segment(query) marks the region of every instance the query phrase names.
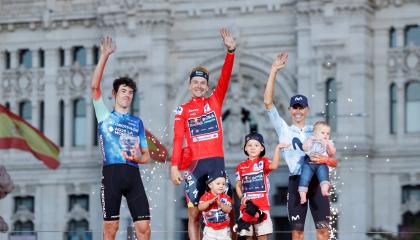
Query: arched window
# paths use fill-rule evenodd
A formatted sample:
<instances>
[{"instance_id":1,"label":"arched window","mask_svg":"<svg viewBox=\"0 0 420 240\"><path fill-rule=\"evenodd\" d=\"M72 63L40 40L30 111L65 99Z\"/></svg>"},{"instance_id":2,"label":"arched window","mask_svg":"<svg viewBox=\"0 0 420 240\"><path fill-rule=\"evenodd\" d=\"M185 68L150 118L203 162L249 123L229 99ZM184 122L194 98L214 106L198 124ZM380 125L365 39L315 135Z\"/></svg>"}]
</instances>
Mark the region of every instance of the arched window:
<instances>
[{"instance_id":1,"label":"arched window","mask_svg":"<svg viewBox=\"0 0 420 240\"><path fill-rule=\"evenodd\" d=\"M4 61L5 59L5 69L10 69L11 67L11 59L10 52L6 51L5 54L4 58L5 57Z\"/></svg>"},{"instance_id":2,"label":"arched window","mask_svg":"<svg viewBox=\"0 0 420 240\"><path fill-rule=\"evenodd\" d=\"M39 49L39 53L38 51L39 57L39 66L40 68L44 68L45 66L45 53L43 49Z\"/></svg>"},{"instance_id":3,"label":"arched window","mask_svg":"<svg viewBox=\"0 0 420 240\"><path fill-rule=\"evenodd\" d=\"M65 65L65 50L62 48L61 47L58 51L59 55L59 65L60 67L64 67Z\"/></svg>"},{"instance_id":4,"label":"arched window","mask_svg":"<svg viewBox=\"0 0 420 240\"><path fill-rule=\"evenodd\" d=\"M99 62L100 50L98 46L94 46L92 50L93 52L93 62L95 65Z\"/></svg>"},{"instance_id":5,"label":"arched window","mask_svg":"<svg viewBox=\"0 0 420 240\"><path fill-rule=\"evenodd\" d=\"M14 214L16 214L19 212L29 212L33 214L35 209L34 208L35 204L34 203L34 197L32 196L17 196L15 197L14 198ZM34 226L33 222L29 220L27 221L22 221L18 220L13 224L13 228L14 232L10 235L34 235Z\"/></svg>"},{"instance_id":6,"label":"arched window","mask_svg":"<svg viewBox=\"0 0 420 240\"><path fill-rule=\"evenodd\" d=\"M390 89L390 132L391 134L395 134L396 133L397 125L397 87L395 83L392 83Z\"/></svg>"},{"instance_id":7,"label":"arched window","mask_svg":"<svg viewBox=\"0 0 420 240\"><path fill-rule=\"evenodd\" d=\"M26 100L25 100L19 103L19 113L20 117L29 122L32 120L32 105L30 101Z\"/></svg>"},{"instance_id":8,"label":"arched window","mask_svg":"<svg viewBox=\"0 0 420 240\"><path fill-rule=\"evenodd\" d=\"M409 133L420 133L420 81L412 81L406 84L405 93L405 118L406 132Z\"/></svg>"},{"instance_id":9,"label":"arched window","mask_svg":"<svg viewBox=\"0 0 420 240\"><path fill-rule=\"evenodd\" d=\"M73 103L73 146L84 146L86 143L86 134L85 136L86 130L86 104L84 99L75 99Z\"/></svg>"},{"instance_id":10,"label":"arched window","mask_svg":"<svg viewBox=\"0 0 420 240\"><path fill-rule=\"evenodd\" d=\"M63 100L60 100L59 103L59 143L60 147L63 147L64 145L64 131L65 125L64 127L65 115L65 105Z\"/></svg>"},{"instance_id":11,"label":"arched window","mask_svg":"<svg viewBox=\"0 0 420 240\"><path fill-rule=\"evenodd\" d=\"M329 78L326 83L326 120L327 122L330 126L332 131L335 132L337 128L337 105L336 82L334 78Z\"/></svg>"},{"instance_id":12,"label":"arched window","mask_svg":"<svg viewBox=\"0 0 420 240\"><path fill-rule=\"evenodd\" d=\"M412 44L416 46L420 46L420 27L417 25L410 25L405 28L405 46L408 46Z\"/></svg>"},{"instance_id":13,"label":"arched window","mask_svg":"<svg viewBox=\"0 0 420 240\"><path fill-rule=\"evenodd\" d=\"M45 115L44 108L44 101L40 101L39 106L39 128L41 132L44 132L44 113Z\"/></svg>"},{"instance_id":14,"label":"arched window","mask_svg":"<svg viewBox=\"0 0 420 240\"><path fill-rule=\"evenodd\" d=\"M84 66L86 65L86 49L84 47L78 46L79 47L74 47L73 56L73 63L76 63L76 61L79 65Z\"/></svg>"},{"instance_id":15,"label":"arched window","mask_svg":"<svg viewBox=\"0 0 420 240\"><path fill-rule=\"evenodd\" d=\"M396 46L396 32L394 28L392 26L389 32L389 47L391 48L395 48Z\"/></svg>"},{"instance_id":16,"label":"arched window","mask_svg":"<svg viewBox=\"0 0 420 240\"><path fill-rule=\"evenodd\" d=\"M32 68L32 52L28 49L21 49L19 53L19 66L22 65L27 68Z\"/></svg>"}]
</instances>

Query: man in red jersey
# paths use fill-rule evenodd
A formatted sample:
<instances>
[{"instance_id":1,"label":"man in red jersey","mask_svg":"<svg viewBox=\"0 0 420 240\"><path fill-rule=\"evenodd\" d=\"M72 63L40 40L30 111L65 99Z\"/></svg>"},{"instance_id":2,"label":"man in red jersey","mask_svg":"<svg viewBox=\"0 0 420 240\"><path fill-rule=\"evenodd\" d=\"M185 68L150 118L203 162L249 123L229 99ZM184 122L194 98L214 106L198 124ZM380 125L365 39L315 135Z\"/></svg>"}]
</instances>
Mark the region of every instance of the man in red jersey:
<instances>
[{"instance_id":1,"label":"man in red jersey","mask_svg":"<svg viewBox=\"0 0 420 240\"><path fill-rule=\"evenodd\" d=\"M192 161L189 167L187 176L185 178L185 191L188 208L188 214L189 218L188 225L189 239L196 240L200 239L200 231L199 227L200 213L197 206L200 198L204 193L206 188L206 180L225 170L223 146L222 115L222 106L228 87L231 75L234 59L234 52L236 47L236 43L228 30L222 27L220 33L224 43L228 50L218 83L213 93L207 98L205 96L209 89L208 81L209 79L209 73L207 69L201 66L194 68L190 75L190 81L189 88L192 98L189 102L183 104L176 109L176 113L174 125L174 140L172 158L171 177L174 184L179 185L184 179L181 175L178 167L182 160L182 150L185 137L186 138L187 146L191 155Z\"/></svg>"}]
</instances>

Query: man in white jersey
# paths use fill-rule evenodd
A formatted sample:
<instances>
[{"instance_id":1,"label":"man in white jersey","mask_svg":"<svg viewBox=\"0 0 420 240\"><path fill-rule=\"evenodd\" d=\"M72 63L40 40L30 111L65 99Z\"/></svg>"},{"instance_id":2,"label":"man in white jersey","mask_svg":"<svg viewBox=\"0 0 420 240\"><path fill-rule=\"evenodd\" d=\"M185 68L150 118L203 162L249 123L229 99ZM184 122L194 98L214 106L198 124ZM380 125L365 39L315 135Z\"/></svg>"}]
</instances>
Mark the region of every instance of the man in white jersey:
<instances>
[{"instance_id":1,"label":"man in white jersey","mask_svg":"<svg viewBox=\"0 0 420 240\"><path fill-rule=\"evenodd\" d=\"M285 67L288 57L288 53L280 53L272 64L264 95L264 104L271 122L273 125L279 138L279 142L291 144L290 149L285 149L283 155L289 169L288 198L288 204L287 202L289 222L291 227L293 240L302 240L304 236L304 226L309 202L309 206L315 223L317 240L327 240L329 236L329 225L330 207L329 198L322 196L317 178L313 177L310 184L307 197L309 201L304 204L301 204L298 188L302 164L307 157L302 149L302 144L313 132L312 126L306 124L306 118L309 111L309 105L306 97L302 95L296 95L291 98L289 108L288 108L292 121L291 127L281 118L273 102L275 83L277 72ZM337 165L335 159L321 156L313 156L310 160L315 163L324 163L331 166Z\"/></svg>"}]
</instances>

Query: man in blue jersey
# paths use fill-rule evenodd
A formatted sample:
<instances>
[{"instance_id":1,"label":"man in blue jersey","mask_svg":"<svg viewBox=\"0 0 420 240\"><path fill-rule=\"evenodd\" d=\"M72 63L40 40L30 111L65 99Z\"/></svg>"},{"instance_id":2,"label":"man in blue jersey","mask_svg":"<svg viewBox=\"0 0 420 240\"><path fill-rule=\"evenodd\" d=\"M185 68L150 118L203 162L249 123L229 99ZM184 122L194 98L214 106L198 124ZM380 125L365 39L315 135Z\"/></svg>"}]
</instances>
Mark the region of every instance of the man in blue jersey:
<instances>
[{"instance_id":1,"label":"man in blue jersey","mask_svg":"<svg viewBox=\"0 0 420 240\"><path fill-rule=\"evenodd\" d=\"M287 204L289 221L291 227L293 240L302 240L304 236L304 227L308 206L309 205L314 221L316 229L316 238L319 240L327 240L329 236L329 227L330 205L328 197L322 195L317 177L313 177L309 186L307 197L309 201L304 204L300 204L300 196L298 192L298 188L302 164L307 156L305 154L302 148L302 144L313 132L312 126L306 125L306 118L309 111L308 99L302 95L296 95L291 98L289 108L288 108L292 121L292 125L288 126L286 122L280 116L273 102L275 83L277 72L285 67L288 57L287 53L280 53L273 63L271 69L268 79L264 95L264 104L271 122L275 129L281 143L291 144L291 148L283 150L283 155L286 163L289 169L289 175ZM336 166L336 160L327 157L319 156L315 156L310 159L312 163L324 163L331 166Z\"/></svg>"},{"instance_id":2,"label":"man in blue jersey","mask_svg":"<svg viewBox=\"0 0 420 240\"><path fill-rule=\"evenodd\" d=\"M105 105L101 94L100 85L106 63L110 55L116 50L110 37L105 37L101 44L101 55L93 75L92 84L92 97L98 124L99 138L103 159L101 194L101 201L102 205L104 222L103 227L103 239L108 240L114 240L119 226L119 214L122 195L126 198L128 207L133 220L137 238L143 240L150 240L150 218L149 205L140 175L138 164L144 164L150 161L150 156L145 135L145 131L142 120L129 114L130 107L136 88L136 84L132 79L124 77L116 79L113 83L113 87L112 94L115 99L115 103L113 111L108 110Z\"/></svg>"}]
</instances>

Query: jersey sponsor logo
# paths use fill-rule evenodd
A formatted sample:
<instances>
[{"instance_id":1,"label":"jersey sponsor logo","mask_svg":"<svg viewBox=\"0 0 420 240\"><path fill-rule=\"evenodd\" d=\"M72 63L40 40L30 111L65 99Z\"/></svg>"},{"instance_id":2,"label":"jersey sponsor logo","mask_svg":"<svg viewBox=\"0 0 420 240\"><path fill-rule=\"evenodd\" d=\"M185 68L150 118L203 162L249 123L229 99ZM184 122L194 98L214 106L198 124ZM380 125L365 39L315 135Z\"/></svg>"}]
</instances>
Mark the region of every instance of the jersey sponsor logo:
<instances>
[{"instance_id":1,"label":"jersey sponsor logo","mask_svg":"<svg viewBox=\"0 0 420 240\"><path fill-rule=\"evenodd\" d=\"M221 197L220 202L228 206L231 206L231 204L226 198L222 198Z\"/></svg>"},{"instance_id":2,"label":"jersey sponsor logo","mask_svg":"<svg viewBox=\"0 0 420 240\"><path fill-rule=\"evenodd\" d=\"M210 113L200 116L196 118L192 118L188 119L188 126L189 130L194 142L216 138L218 137L219 126L218 125L217 118L215 112L210 112Z\"/></svg>"},{"instance_id":3,"label":"jersey sponsor logo","mask_svg":"<svg viewBox=\"0 0 420 240\"><path fill-rule=\"evenodd\" d=\"M264 164L263 161L259 161L259 162L254 164L253 166L253 170L255 171L259 171L263 169Z\"/></svg>"},{"instance_id":4,"label":"jersey sponsor logo","mask_svg":"<svg viewBox=\"0 0 420 240\"><path fill-rule=\"evenodd\" d=\"M209 210L209 211L205 213L204 218L207 222L212 223L220 223L225 221L229 219L227 214L225 213L219 208L220 209L215 209Z\"/></svg>"},{"instance_id":5,"label":"jersey sponsor logo","mask_svg":"<svg viewBox=\"0 0 420 240\"><path fill-rule=\"evenodd\" d=\"M188 113L189 111L189 113L194 112L198 112L200 110L196 109L189 109Z\"/></svg>"},{"instance_id":6,"label":"jersey sponsor logo","mask_svg":"<svg viewBox=\"0 0 420 240\"><path fill-rule=\"evenodd\" d=\"M194 141L192 142L196 142L208 140L218 138L218 133L216 133L214 134L204 135L196 137L195 136L192 140Z\"/></svg>"},{"instance_id":7,"label":"jersey sponsor logo","mask_svg":"<svg viewBox=\"0 0 420 240\"><path fill-rule=\"evenodd\" d=\"M103 218L106 219L107 217L106 209L105 204L105 191L104 186L105 185L101 184L101 199L103 214ZM102 179L104 178L103 176Z\"/></svg>"},{"instance_id":8,"label":"jersey sponsor logo","mask_svg":"<svg viewBox=\"0 0 420 240\"><path fill-rule=\"evenodd\" d=\"M253 194L247 193L246 196L248 199L254 199L263 198L264 196L264 194L260 193L257 194Z\"/></svg>"},{"instance_id":9,"label":"jersey sponsor logo","mask_svg":"<svg viewBox=\"0 0 420 240\"><path fill-rule=\"evenodd\" d=\"M303 151L302 144L302 143L299 138L295 137L292 139L292 145L294 150L297 150L298 147L301 151Z\"/></svg>"},{"instance_id":10,"label":"jersey sponsor logo","mask_svg":"<svg viewBox=\"0 0 420 240\"><path fill-rule=\"evenodd\" d=\"M258 172L260 173L253 173L244 175L242 181L242 188L243 192L264 192L267 190L266 189L264 181L264 176L263 172Z\"/></svg>"},{"instance_id":11,"label":"jersey sponsor logo","mask_svg":"<svg viewBox=\"0 0 420 240\"><path fill-rule=\"evenodd\" d=\"M211 111L211 109L209 103L207 103L204 107L204 112L206 113Z\"/></svg>"},{"instance_id":12,"label":"jersey sponsor logo","mask_svg":"<svg viewBox=\"0 0 420 240\"><path fill-rule=\"evenodd\" d=\"M182 114L183 110L184 109L180 106L179 105L175 111L176 114L178 115Z\"/></svg>"},{"instance_id":13,"label":"jersey sponsor logo","mask_svg":"<svg viewBox=\"0 0 420 240\"><path fill-rule=\"evenodd\" d=\"M291 216L291 220L294 221L296 221L300 219L300 216L298 215L294 216Z\"/></svg>"}]
</instances>

